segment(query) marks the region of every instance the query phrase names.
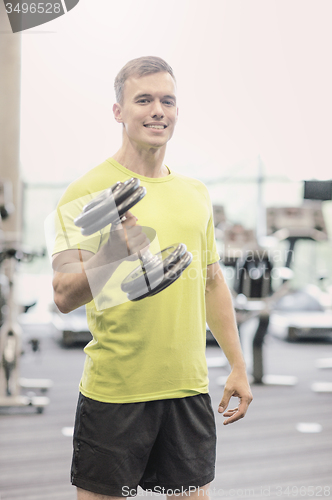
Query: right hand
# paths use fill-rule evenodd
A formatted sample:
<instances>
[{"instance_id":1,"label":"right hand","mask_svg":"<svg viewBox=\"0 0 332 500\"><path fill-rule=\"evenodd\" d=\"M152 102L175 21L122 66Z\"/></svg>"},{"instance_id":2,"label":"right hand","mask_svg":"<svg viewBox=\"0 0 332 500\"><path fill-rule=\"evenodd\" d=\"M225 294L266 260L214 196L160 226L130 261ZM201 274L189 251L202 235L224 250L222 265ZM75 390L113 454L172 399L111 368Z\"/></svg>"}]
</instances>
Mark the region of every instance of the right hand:
<instances>
[{"instance_id":1,"label":"right hand","mask_svg":"<svg viewBox=\"0 0 332 500\"><path fill-rule=\"evenodd\" d=\"M143 231L141 226L137 224L137 218L128 210L125 215L126 219L121 223L111 228L108 243L114 260L124 260L122 259L135 260L138 258L138 252L142 252L149 248L150 242L149 240Z\"/></svg>"}]
</instances>

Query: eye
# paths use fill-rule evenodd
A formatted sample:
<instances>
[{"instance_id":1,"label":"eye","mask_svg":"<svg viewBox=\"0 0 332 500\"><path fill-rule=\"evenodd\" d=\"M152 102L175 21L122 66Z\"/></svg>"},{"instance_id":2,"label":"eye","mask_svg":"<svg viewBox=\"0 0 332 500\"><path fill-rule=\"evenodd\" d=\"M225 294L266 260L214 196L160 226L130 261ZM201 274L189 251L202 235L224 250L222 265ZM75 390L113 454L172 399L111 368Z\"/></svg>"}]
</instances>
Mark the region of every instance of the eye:
<instances>
[{"instance_id":1,"label":"eye","mask_svg":"<svg viewBox=\"0 0 332 500\"><path fill-rule=\"evenodd\" d=\"M146 104L150 102L149 99L145 98L144 98L137 100L137 103L142 104Z\"/></svg>"},{"instance_id":2,"label":"eye","mask_svg":"<svg viewBox=\"0 0 332 500\"><path fill-rule=\"evenodd\" d=\"M174 106L175 104L175 102L171 100L167 100L163 101L164 104L168 106Z\"/></svg>"}]
</instances>

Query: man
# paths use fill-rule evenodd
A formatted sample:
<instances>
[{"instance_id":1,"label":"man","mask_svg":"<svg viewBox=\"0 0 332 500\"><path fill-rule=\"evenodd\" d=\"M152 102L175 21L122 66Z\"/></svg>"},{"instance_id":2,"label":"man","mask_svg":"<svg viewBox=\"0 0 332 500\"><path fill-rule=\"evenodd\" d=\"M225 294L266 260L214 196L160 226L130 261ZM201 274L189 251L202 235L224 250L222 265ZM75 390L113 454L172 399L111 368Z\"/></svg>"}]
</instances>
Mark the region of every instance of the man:
<instances>
[{"instance_id":1,"label":"man","mask_svg":"<svg viewBox=\"0 0 332 500\"><path fill-rule=\"evenodd\" d=\"M123 127L122 147L114 155L70 186L58 206L59 225L53 259L54 275L54 300L61 311L66 313L85 304L93 340L85 347L86 357L75 423L72 483L77 485L78 500L94 500L135 495L137 487L166 493L168 497L184 494L194 497L207 490L214 477L215 457L215 424L209 396L205 350L205 329L206 321L226 355L232 368L218 410L226 416L225 424L235 422L244 416L252 399L240 346L230 294L220 269L215 244L211 203L205 186L198 181L172 172L164 163L166 146L173 134L178 116L175 78L169 65L158 57L144 57L128 62L115 79L116 103L113 108L115 120ZM193 261L177 281L157 295L135 302L119 298L119 284L138 252L154 244L138 222L155 230L160 249L176 242L184 242L193 256ZM118 181L123 181L136 176L147 190L146 196L126 214L126 219L117 230L107 228L89 238L80 237L72 221L77 216L88 199ZM240 399L238 408L226 410L232 395Z\"/></svg>"}]
</instances>

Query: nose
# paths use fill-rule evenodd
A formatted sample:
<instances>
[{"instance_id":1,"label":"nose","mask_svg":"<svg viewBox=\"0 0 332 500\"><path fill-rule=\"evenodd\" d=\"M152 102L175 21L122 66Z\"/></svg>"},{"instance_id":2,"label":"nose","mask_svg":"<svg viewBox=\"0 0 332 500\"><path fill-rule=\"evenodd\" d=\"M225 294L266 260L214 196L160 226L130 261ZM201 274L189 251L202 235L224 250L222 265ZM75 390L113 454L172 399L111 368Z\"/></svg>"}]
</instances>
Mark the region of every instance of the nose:
<instances>
[{"instance_id":1,"label":"nose","mask_svg":"<svg viewBox=\"0 0 332 500\"><path fill-rule=\"evenodd\" d=\"M159 118L159 119L164 117L164 113L162 105L160 101L158 100L154 100L151 111L151 114L152 118Z\"/></svg>"}]
</instances>

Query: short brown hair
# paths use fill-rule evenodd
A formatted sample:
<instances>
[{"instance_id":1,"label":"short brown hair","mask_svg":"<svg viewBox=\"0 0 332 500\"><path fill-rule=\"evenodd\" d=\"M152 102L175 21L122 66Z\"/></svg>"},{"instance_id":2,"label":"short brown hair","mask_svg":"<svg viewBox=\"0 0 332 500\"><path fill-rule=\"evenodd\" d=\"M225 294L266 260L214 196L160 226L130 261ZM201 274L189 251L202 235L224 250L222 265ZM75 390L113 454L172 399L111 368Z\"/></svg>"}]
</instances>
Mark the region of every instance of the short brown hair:
<instances>
[{"instance_id":1,"label":"short brown hair","mask_svg":"<svg viewBox=\"0 0 332 500\"><path fill-rule=\"evenodd\" d=\"M122 68L118 74L115 79L114 86L116 97L117 102L122 105L123 101L123 96L124 84L127 79L132 76L136 76L140 77L151 74L161 72L168 72L172 77L175 82L175 77L172 69L162 58L154 56L146 56L131 60Z\"/></svg>"}]
</instances>

